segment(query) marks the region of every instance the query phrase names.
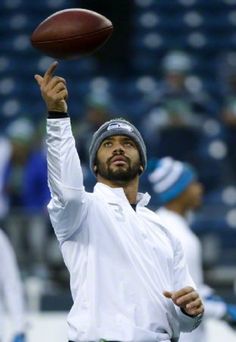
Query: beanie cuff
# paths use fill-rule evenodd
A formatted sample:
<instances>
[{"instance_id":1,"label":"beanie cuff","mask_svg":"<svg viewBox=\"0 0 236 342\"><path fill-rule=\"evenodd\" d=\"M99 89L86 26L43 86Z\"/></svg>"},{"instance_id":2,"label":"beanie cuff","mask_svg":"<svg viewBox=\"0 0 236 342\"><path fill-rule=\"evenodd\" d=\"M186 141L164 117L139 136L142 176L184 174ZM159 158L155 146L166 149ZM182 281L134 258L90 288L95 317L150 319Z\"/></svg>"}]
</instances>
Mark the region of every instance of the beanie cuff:
<instances>
[{"instance_id":1,"label":"beanie cuff","mask_svg":"<svg viewBox=\"0 0 236 342\"><path fill-rule=\"evenodd\" d=\"M162 204L168 203L178 197L188 186L190 184L196 179L196 174L189 170L185 170L179 179L177 180L175 184L174 184L168 189L162 193L159 193L159 198Z\"/></svg>"}]
</instances>

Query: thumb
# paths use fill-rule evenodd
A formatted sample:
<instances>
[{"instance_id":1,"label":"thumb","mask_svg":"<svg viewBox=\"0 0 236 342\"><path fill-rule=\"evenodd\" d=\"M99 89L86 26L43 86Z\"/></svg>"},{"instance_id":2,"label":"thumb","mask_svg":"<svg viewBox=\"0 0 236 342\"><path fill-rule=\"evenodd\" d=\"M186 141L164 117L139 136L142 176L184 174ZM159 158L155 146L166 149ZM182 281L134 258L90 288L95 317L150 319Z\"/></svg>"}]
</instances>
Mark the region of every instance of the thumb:
<instances>
[{"instance_id":1,"label":"thumb","mask_svg":"<svg viewBox=\"0 0 236 342\"><path fill-rule=\"evenodd\" d=\"M34 77L40 87L41 83L42 85L43 77L37 74L35 75L34 76Z\"/></svg>"},{"instance_id":2,"label":"thumb","mask_svg":"<svg viewBox=\"0 0 236 342\"><path fill-rule=\"evenodd\" d=\"M172 298L172 292L168 291L164 291L163 294L166 298Z\"/></svg>"}]
</instances>

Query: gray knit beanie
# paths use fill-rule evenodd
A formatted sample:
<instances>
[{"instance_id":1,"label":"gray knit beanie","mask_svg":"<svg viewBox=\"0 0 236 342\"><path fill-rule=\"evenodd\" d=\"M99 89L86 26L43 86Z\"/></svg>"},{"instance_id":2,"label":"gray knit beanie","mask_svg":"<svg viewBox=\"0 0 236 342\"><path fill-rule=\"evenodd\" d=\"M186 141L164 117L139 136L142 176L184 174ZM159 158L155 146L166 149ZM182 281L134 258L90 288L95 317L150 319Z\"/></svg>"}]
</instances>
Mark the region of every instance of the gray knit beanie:
<instances>
[{"instance_id":1,"label":"gray knit beanie","mask_svg":"<svg viewBox=\"0 0 236 342\"><path fill-rule=\"evenodd\" d=\"M140 133L136 127L126 120L121 118L116 118L118 119L113 119L104 123L93 135L91 143L89 148L90 162L90 167L93 173L94 172L93 168L96 157L97 152L103 140L111 136L118 135L124 135L130 137L136 144L138 148L140 155L141 163L145 171L147 163L146 147L142 137Z\"/></svg>"}]
</instances>

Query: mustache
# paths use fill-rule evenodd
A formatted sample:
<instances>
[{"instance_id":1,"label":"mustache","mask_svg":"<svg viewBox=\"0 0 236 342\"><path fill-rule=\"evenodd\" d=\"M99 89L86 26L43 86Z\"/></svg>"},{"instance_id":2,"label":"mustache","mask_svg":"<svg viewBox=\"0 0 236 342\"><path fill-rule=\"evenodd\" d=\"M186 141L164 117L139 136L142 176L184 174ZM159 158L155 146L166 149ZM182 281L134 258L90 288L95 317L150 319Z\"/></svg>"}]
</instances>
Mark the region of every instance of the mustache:
<instances>
[{"instance_id":1,"label":"mustache","mask_svg":"<svg viewBox=\"0 0 236 342\"><path fill-rule=\"evenodd\" d=\"M130 163L130 159L124 155L120 153L117 153L115 154L109 158L108 158L107 162L108 164L112 163L114 159L120 156L125 162Z\"/></svg>"}]
</instances>

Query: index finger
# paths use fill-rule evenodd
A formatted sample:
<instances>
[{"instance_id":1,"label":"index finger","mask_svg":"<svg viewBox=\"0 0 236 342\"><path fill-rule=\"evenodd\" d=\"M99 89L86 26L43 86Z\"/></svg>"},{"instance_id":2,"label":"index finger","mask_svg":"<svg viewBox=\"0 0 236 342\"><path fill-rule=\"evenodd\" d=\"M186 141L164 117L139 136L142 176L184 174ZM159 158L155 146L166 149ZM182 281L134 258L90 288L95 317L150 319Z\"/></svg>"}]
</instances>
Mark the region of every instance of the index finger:
<instances>
[{"instance_id":1,"label":"index finger","mask_svg":"<svg viewBox=\"0 0 236 342\"><path fill-rule=\"evenodd\" d=\"M177 291L172 293L172 299L177 299L177 298L185 295L194 291L196 291L191 287L186 287L184 288L183 288Z\"/></svg>"},{"instance_id":2,"label":"index finger","mask_svg":"<svg viewBox=\"0 0 236 342\"><path fill-rule=\"evenodd\" d=\"M44 79L46 82L46 83L52 78L53 74L57 67L58 63L57 61L54 61L47 70L44 75Z\"/></svg>"}]
</instances>

